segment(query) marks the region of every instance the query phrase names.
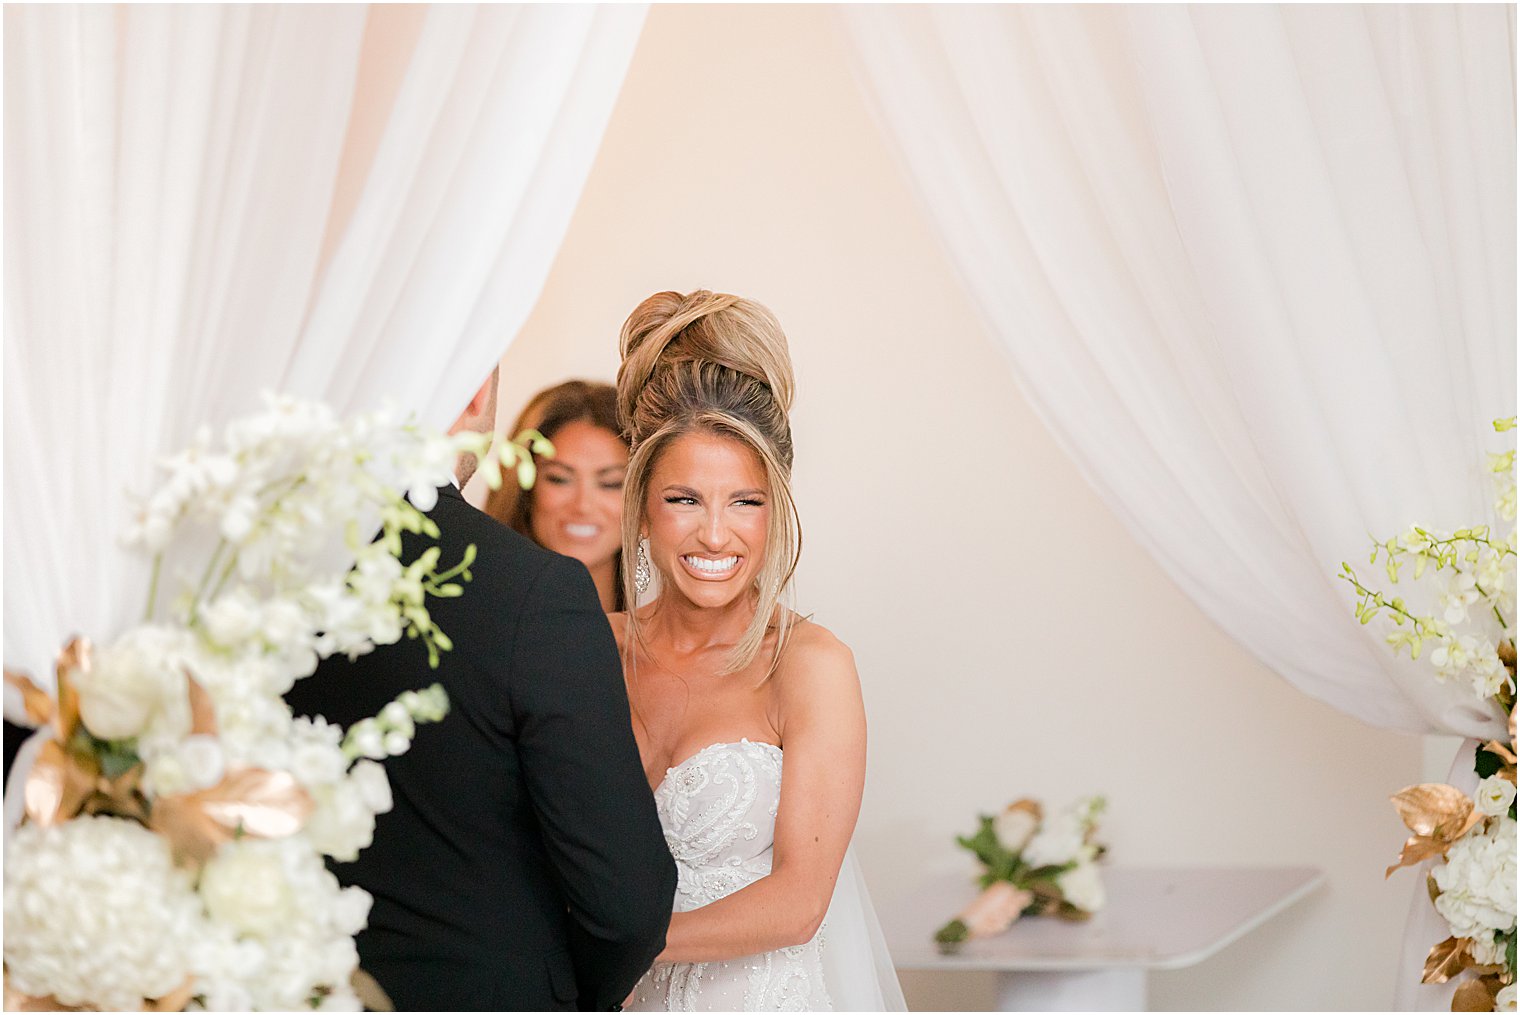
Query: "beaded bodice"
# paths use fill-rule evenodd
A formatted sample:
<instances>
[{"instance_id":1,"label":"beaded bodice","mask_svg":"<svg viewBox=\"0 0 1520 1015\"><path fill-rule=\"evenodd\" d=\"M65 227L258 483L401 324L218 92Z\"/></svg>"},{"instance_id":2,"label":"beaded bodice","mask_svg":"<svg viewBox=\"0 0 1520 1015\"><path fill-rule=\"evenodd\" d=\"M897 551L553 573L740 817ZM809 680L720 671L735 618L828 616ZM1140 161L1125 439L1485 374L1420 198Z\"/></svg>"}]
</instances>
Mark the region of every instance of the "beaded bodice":
<instances>
[{"instance_id":1,"label":"beaded bodice","mask_svg":"<svg viewBox=\"0 0 1520 1015\"><path fill-rule=\"evenodd\" d=\"M770 873L782 774L782 749L772 744L745 740L711 745L667 771L654 796L668 846L676 862L679 877L674 906L676 913L694 910L734 893ZM637 985L629 1010L712 1011L829 1010L831 1006L824 986L821 960L822 932L803 945L730 960L699 963L658 963Z\"/></svg>"}]
</instances>

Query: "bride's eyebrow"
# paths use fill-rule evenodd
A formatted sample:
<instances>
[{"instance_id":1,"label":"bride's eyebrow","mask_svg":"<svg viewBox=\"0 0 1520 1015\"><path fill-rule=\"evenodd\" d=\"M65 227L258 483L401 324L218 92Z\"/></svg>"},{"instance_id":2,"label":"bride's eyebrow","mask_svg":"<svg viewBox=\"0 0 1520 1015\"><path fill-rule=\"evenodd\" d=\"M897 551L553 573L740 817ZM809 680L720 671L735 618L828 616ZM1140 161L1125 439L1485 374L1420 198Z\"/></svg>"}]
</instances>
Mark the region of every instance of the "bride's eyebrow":
<instances>
[{"instance_id":1,"label":"bride's eyebrow","mask_svg":"<svg viewBox=\"0 0 1520 1015\"><path fill-rule=\"evenodd\" d=\"M736 491L730 494L731 499L743 498L766 497L766 491L754 488Z\"/></svg>"}]
</instances>

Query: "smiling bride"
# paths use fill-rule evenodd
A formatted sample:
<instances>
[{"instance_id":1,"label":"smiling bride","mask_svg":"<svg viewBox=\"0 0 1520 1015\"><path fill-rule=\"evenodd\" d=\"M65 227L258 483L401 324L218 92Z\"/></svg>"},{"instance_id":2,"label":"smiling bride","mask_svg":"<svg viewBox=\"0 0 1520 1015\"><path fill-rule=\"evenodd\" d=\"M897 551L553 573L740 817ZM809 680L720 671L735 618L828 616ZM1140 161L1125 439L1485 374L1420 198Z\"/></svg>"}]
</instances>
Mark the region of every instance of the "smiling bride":
<instances>
[{"instance_id":1,"label":"smiling bride","mask_svg":"<svg viewBox=\"0 0 1520 1015\"><path fill-rule=\"evenodd\" d=\"M628 1000L631 1010L904 1010L903 999L849 846L861 803L866 761L866 724L858 677L850 650L826 629L794 613L780 602L799 559L800 525L790 491L792 372L784 332L767 308L737 296L700 291L658 293L637 306L622 330L618 393L620 416L633 449L626 476L623 522L625 582L652 602L611 616L622 652L637 741L680 878L665 951Z\"/></svg>"}]
</instances>

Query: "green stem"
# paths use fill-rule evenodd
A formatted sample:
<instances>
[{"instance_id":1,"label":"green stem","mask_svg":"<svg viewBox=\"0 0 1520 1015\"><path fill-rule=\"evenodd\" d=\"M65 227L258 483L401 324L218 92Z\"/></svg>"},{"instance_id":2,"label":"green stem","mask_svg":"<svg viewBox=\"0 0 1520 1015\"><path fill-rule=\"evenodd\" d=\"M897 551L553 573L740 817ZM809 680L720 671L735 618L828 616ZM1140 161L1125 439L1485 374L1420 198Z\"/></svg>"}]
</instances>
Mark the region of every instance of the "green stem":
<instances>
[{"instance_id":1,"label":"green stem","mask_svg":"<svg viewBox=\"0 0 1520 1015\"><path fill-rule=\"evenodd\" d=\"M151 572L144 622L148 622L152 620L156 607L156 600L161 570L163 554L160 552L154 556Z\"/></svg>"},{"instance_id":2,"label":"green stem","mask_svg":"<svg viewBox=\"0 0 1520 1015\"><path fill-rule=\"evenodd\" d=\"M218 543L209 561L196 590L195 597L191 605L191 620L195 618L206 591L222 555L229 545L224 537Z\"/></svg>"}]
</instances>

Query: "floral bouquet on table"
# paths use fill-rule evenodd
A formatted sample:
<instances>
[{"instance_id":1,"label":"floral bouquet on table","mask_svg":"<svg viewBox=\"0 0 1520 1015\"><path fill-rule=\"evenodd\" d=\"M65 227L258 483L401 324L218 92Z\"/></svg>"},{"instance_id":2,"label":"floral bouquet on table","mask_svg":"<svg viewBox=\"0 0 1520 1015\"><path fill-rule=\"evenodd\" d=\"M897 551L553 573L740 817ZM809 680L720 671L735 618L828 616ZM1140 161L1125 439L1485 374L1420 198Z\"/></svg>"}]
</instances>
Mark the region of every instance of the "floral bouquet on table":
<instances>
[{"instance_id":1,"label":"floral bouquet on table","mask_svg":"<svg viewBox=\"0 0 1520 1015\"><path fill-rule=\"evenodd\" d=\"M1390 583L1399 583L1404 567L1411 567L1416 592L1437 611L1432 613L1364 585L1351 565L1343 563L1341 576L1355 587L1359 597L1355 613L1364 625L1381 616L1394 622L1385 639L1394 651L1429 660L1435 679L1465 687L1477 702L1508 718L1507 738L1482 744L1475 753L1478 785L1473 795L1446 784L1408 786L1391 798L1411 833L1397 861L1385 873L1435 858L1427 883L1432 904L1450 926L1450 937L1432 947L1423 970L1423 983L1442 983L1465 975L1453 997L1452 1011L1516 1010L1516 657L1513 623L1516 600L1516 505L1515 450L1491 455L1489 464L1497 485L1496 514L1510 524L1507 536L1498 539L1485 524L1448 533L1414 525L1402 535L1374 545L1369 563L1383 562ZM1494 423L1497 432L1513 431L1514 417Z\"/></svg>"},{"instance_id":2,"label":"floral bouquet on table","mask_svg":"<svg viewBox=\"0 0 1520 1015\"><path fill-rule=\"evenodd\" d=\"M1017 799L996 816L980 815L978 832L969 837L957 837L957 843L974 854L985 869L978 879L983 892L961 913L938 930L933 938L943 952L952 952L968 940L1001 934L1021 916L1054 915L1073 920L1087 919L1105 905L1106 898L1096 862L1107 849L1095 841L1099 816L1106 807L1105 797L1084 797L1046 821L1040 802L1030 799Z\"/></svg>"},{"instance_id":3,"label":"floral bouquet on table","mask_svg":"<svg viewBox=\"0 0 1520 1015\"><path fill-rule=\"evenodd\" d=\"M51 730L23 784L24 822L6 837L4 853L5 1008L358 1010L355 934L365 926L371 899L361 888L341 888L322 859L351 860L372 841L376 815L392 806L382 759L407 751L417 724L443 719L449 702L440 685L409 692L346 732L319 719L295 718L281 696L332 653L355 656L406 637L423 639L434 665L451 643L426 609L429 598L463 595L474 551L445 569L436 547L403 564L401 534L439 535L426 514L462 452L474 453L496 483L503 462L532 484L532 450L547 451L538 434L528 433L488 454L490 435L433 435L386 410L340 422L323 405L267 395L263 412L230 423L218 443L204 430L189 449L165 461L163 485L142 502L124 541L154 559L143 620L98 648L77 637L58 655L56 697L9 671L35 723Z\"/></svg>"}]
</instances>

